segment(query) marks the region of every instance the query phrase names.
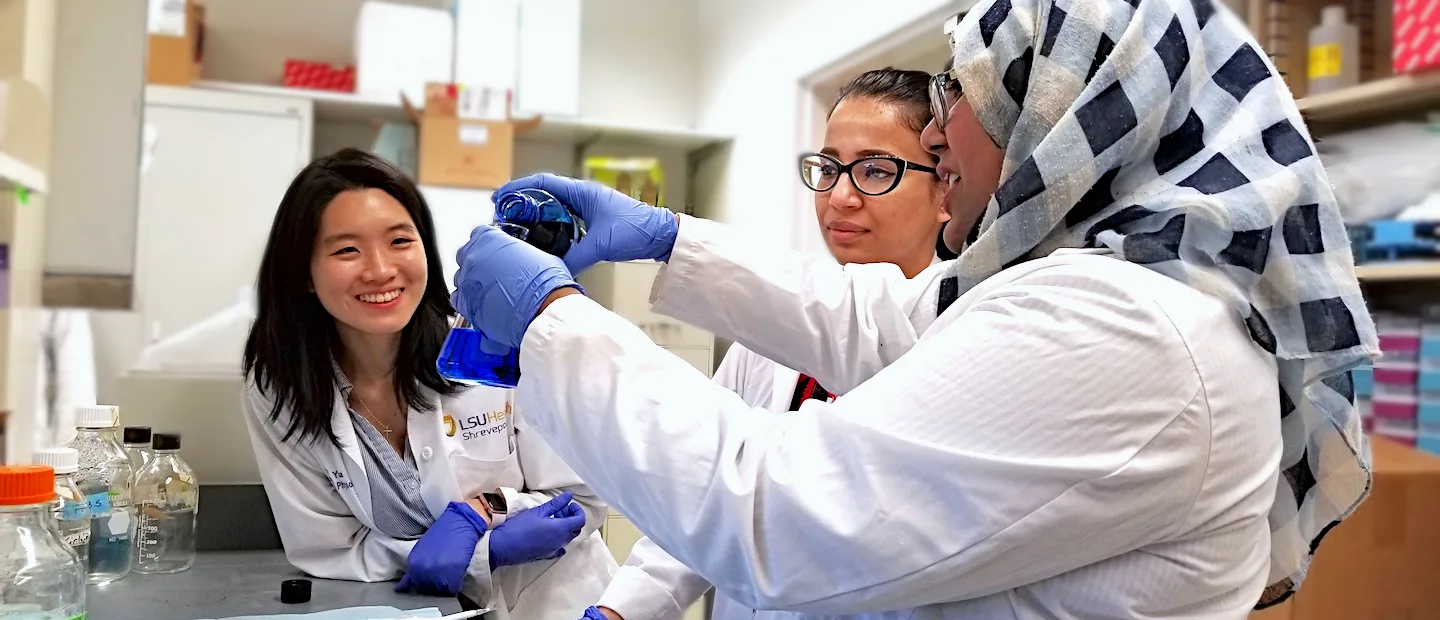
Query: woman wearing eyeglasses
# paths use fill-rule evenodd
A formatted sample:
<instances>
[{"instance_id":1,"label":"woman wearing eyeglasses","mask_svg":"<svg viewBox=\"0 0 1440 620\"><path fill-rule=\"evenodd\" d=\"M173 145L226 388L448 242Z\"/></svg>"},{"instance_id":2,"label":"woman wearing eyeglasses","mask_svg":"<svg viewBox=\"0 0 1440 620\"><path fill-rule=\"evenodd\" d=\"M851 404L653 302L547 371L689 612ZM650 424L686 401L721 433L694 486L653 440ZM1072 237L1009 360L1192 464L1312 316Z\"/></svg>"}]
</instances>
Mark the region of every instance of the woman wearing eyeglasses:
<instances>
[{"instance_id":1,"label":"woman wearing eyeglasses","mask_svg":"<svg viewBox=\"0 0 1440 620\"><path fill-rule=\"evenodd\" d=\"M928 73L887 68L863 73L842 87L828 115L823 149L799 156L800 180L813 191L816 220L830 253L842 264L890 263L909 279L937 262L936 241L949 217L943 207L944 188L933 168L934 158L920 143L920 133L931 118ZM636 543L626 564L617 573L597 606L609 620L674 620L712 586L645 537ZM736 392L750 406L775 412L796 411L807 401L831 402L836 397L811 378L734 343L717 369L713 381ZM717 593L710 620L751 620L757 611Z\"/></svg>"}]
</instances>

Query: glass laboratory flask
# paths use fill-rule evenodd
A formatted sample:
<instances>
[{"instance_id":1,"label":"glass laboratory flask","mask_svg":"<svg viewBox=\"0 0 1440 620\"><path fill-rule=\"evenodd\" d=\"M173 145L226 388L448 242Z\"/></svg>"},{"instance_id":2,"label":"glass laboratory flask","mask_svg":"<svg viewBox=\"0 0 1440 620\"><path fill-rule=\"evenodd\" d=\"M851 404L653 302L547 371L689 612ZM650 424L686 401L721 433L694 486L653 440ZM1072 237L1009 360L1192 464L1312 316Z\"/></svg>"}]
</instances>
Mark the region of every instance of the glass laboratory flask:
<instances>
[{"instance_id":1,"label":"glass laboratory flask","mask_svg":"<svg viewBox=\"0 0 1440 620\"><path fill-rule=\"evenodd\" d=\"M133 468L117 437L118 416L114 406L80 406L77 416L76 437L67 445L79 452L79 469L75 478L90 507L92 528L88 574L90 584L105 584L121 579L130 572L133 553L134 516L132 502Z\"/></svg>"},{"instance_id":2,"label":"glass laboratory flask","mask_svg":"<svg viewBox=\"0 0 1440 620\"><path fill-rule=\"evenodd\" d=\"M51 509L62 540L75 552L83 567L88 569L89 543L92 533L91 517L86 498L75 481L74 476L78 470L79 456L74 448L50 448L36 451L33 458L37 464L51 467L54 471L54 486L57 498Z\"/></svg>"},{"instance_id":3,"label":"glass laboratory flask","mask_svg":"<svg viewBox=\"0 0 1440 620\"><path fill-rule=\"evenodd\" d=\"M496 196L496 206L495 221L523 226L529 232L525 240L531 245L556 257L563 257L585 234L584 222L569 208L548 192L538 189L521 189Z\"/></svg>"},{"instance_id":4,"label":"glass laboratory flask","mask_svg":"<svg viewBox=\"0 0 1440 620\"><path fill-rule=\"evenodd\" d=\"M515 388L519 378L519 350L489 340L465 318L457 314L451 321L451 327L437 361L437 371L447 380L467 384L475 384L506 388ZM520 240L526 240L529 231L524 226L499 222L493 226Z\"/></svg>"},{"instance_id":5,"label":"glass laboratory flask","mask_svg":"<svg viewBox=\"0 0 1440 620\"><path fill-rule=\"evenodd\" d=\"M43 465L0 466L0 618L23 618L29 620L85 620L86 571L73 551L62 541L52 514L56 497L54 469Z\"/></svg>"},{"instance_id":6,"label":"glass laboratory flask","mask_svg":"<svg viewBox=\"0 0 1440 620\"><path fill-rule=\"evenodd\" d=\"M180 434L154 433L153 438L153 459L136 475L135 496L139 522L136 538L135 572L143 574L161 574L182 572L194 564L196 546L195 529L198 510L198 485L192 468L177 455L181 444Z\"/></svg>"}]
</instances>

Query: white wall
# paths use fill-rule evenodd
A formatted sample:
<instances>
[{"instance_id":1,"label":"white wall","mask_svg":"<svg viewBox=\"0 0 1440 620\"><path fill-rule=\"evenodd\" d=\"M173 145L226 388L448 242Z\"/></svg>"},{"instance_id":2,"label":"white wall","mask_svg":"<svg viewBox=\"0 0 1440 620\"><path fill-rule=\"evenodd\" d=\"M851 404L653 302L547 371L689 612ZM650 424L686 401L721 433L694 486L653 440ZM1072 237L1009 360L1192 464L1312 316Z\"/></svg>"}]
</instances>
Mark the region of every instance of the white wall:
<instances>
[{"instance_id":1,"label":"white wall","mask_svg":"<svg viewBox=\"0 0 1440 620\"><path fill-rule=\"evenodd\" d=\"M962 3L950 0L891 0L880 5L856 0L738 0L715 2L702 0L698 3L700 24L698 120L703 129L733 133L736 137L730 158L730 175L720 193L726 197L716 218L752 230L762 242L814 251L823 251L808 202L804 202L794 160L802 142L809 140L812 130L799 113L810 105L811 92L800 83L814 72L881 42L885 37L932 15L934 36L943 43L941 13Z\"/></svg>"}]
</instances>

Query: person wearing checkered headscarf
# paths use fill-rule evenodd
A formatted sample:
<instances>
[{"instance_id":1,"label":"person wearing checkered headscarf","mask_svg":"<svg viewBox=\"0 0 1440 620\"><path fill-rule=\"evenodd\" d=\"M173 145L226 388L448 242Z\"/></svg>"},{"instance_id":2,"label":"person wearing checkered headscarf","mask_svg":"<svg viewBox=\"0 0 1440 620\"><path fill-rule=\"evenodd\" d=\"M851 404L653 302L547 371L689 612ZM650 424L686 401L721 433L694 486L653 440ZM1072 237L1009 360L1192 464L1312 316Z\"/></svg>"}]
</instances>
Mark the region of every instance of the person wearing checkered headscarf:
<instances>
[{"instance_id":1,"label":"person wearing checkered headscarf","mask_svg":"<svg viewBox=\"0 0 1440 620\"><path fill-rule=\"evenodd\" d=\"M956 248L978 220L980 233L959 257L907 279L892 265L845 266L757 244L751 235L693 217L669 215L597 184L539 174L500 188L542 187L582 214L589 230L587 260L662 259L651 310L700 327L814 378L838 398L808 401L784 417L761 415L651 342L634 326L571 290L524 291L536 304L518 305L519 275L563 269L495 230L477 230L462 255L457 306L488 335L509 328L527 373L516 394L534 428L588 484L670 555L764 619L846 617L889 620L1241 618L1297 589L1323 532L1352 512L1370 489L1369 447L1359 429L1347 370L1378 354L1376 332L1362 298L1331 191L1289 93L1236 16L1207 0L984 0L953 28L954 68L937 77L932 97L937 118L922 136L947 184L947 246ZM590 265L566 255L566 270Z\"/></svg>"},{"instance_id":2,"label":"person wearing checkered headscarf","mask_svg":"<svg viewBox=\"0 0 1440 620\"><path fill-rule=\"evenodd\" d=\"M979 144L1000 162L1002 183L985 187L950 227L960 231L980 216L981 236L950 269L938 303L940 312L961 293L1007 266L1068 247L1099 247L1224 300L1244 321L1254 342L1277 358L1280 406L1253 414L1278 416L1283 432L1280 477L1269 519L1272 530L1270 569L1260 607L1278 602L1299 586L1323 534L1355 509L1370 487L1368 447L1354 405L1348 370L1378 353L1375 329L1360 294L1349 243L1330 185L1287 87L1240 21L1208 0L992 0L976 6L952 36L954 67L938 76L931 97L946 110L963 98L974 123L993 144ZM930 127L930 143L954 161L974 160L975 139L945 147L946 137L965 137L964 118L951 128Z\"/></svg>"}]
</instances>

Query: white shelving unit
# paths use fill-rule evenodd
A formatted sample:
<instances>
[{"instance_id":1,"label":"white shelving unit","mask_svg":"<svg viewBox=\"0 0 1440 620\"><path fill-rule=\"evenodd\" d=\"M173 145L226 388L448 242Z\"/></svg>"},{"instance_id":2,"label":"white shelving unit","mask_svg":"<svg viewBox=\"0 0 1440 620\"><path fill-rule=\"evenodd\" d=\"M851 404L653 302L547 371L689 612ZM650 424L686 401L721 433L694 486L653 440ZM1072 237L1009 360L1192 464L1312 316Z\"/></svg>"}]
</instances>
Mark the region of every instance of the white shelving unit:
<instances>
[{"instance_id":1,"label":"white shelving unit","mask_svg":"<svg viewBox=\"0 0 1440 620\"><path fill-rule=\"evenodd\" d=\"M674 126L649 126L588 119L562 118L545 118L539 128L516 138L522 142L542 142L571 145L583 145L605 140L633 142L661 148L694 151L729 141L731 137ZM193 85L199 88L264 95L306 98L313 102L317 122L369 123L374 121L405 122L409 120L398 96L393 100L348 93L229 82L201 81Z\"/></svg>"},{"instance_id":2,"label":"white shelving unit","mask_svg":"<svg viewBox=\"0 0 1440 620\"><path fill-rule=\"evenodd\" d=\"M12 190L18 185L30 191L43 194L48 191L47 177L43 172L7 154L0 152L0 192L7 192Z\"/></svg>"},{"instance_id":3,"label":"white shelving unit","mask_svg":"<svg viewBox=\"0 0 1440 620\"><path fill-rule=\"evenodd\" d=\"M1336 91L1299 99L1296 104L1307 120L1312 123L1348 123L1373 119L1380 119L1407 111L1432 107L1440 109L1440 71L1415 75L1399 75L1363 83Z\"/></svg>"},{"instance_id":4,"label":"white shelving unit","mask_svg":"<svg viewBox=\"0 0 1440 620\"><path fill-rule=\"evenodd\" d=\"M1403 261L1390 263L1374 263L1357 266L1356 271L1359 278L1365 282L1387 282L1432 280L1440 279L1440 261Z\"/></svg>"}]
</instances>

